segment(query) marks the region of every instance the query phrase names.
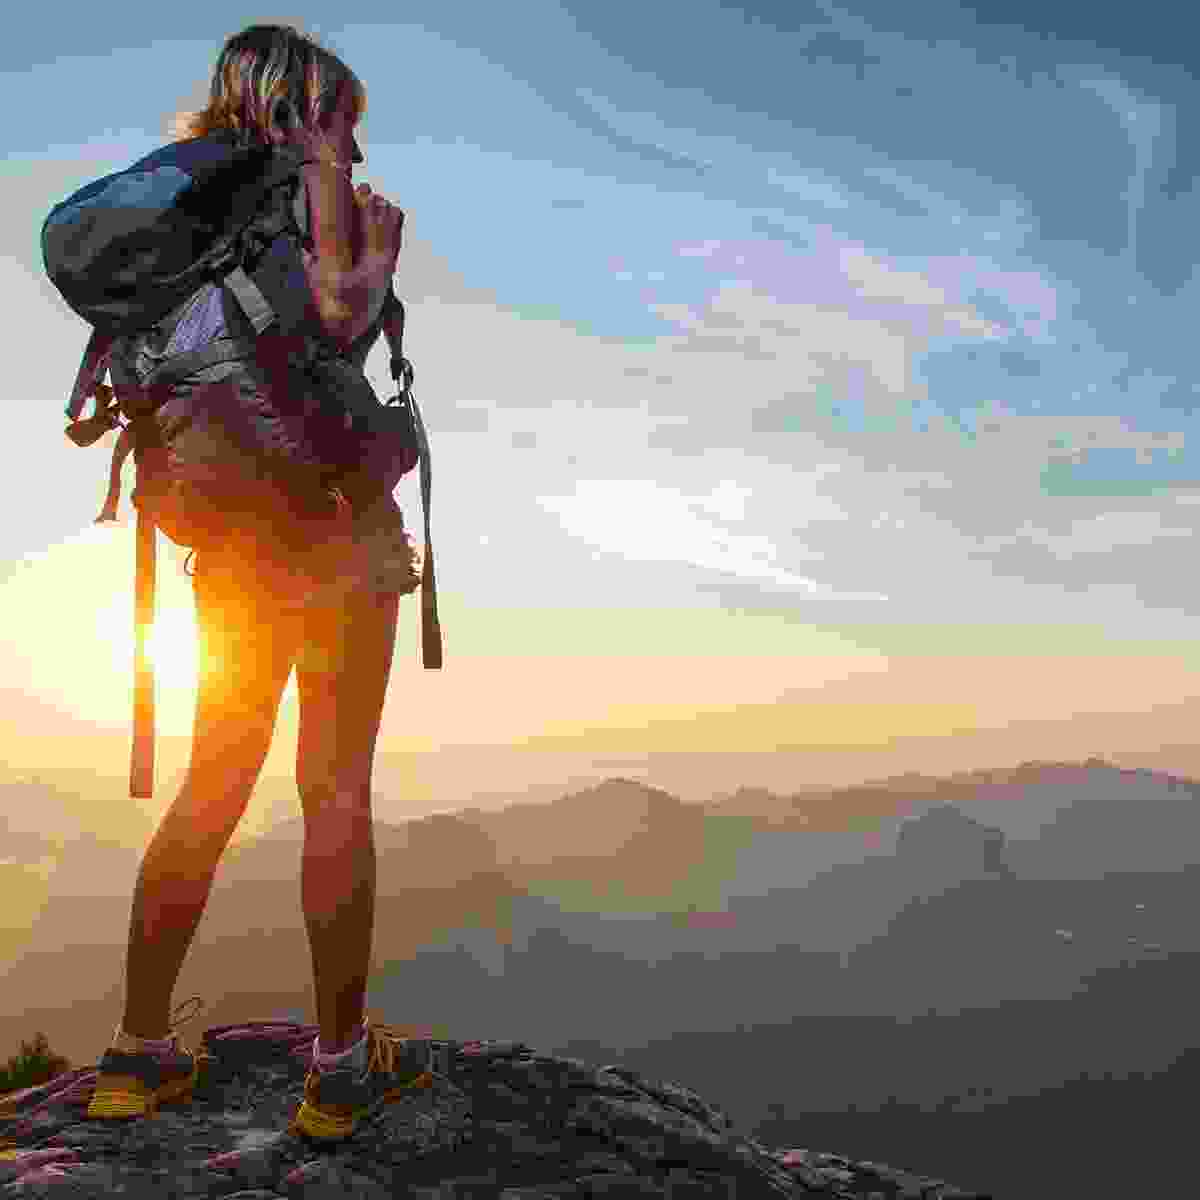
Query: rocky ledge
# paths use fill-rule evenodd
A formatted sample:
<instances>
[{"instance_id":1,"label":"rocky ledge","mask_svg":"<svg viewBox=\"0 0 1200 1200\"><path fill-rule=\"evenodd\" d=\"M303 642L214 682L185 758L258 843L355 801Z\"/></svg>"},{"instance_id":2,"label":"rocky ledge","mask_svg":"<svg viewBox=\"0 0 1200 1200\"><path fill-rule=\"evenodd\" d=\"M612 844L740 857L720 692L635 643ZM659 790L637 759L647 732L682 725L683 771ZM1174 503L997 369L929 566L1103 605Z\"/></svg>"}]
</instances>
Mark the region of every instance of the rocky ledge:
<instances>
[{"instance_id":1,"label":"rocky ledge","mask_svg":"<svg viewBox=\"0 0 1200 1200\"><path fill-rule=\"evenodd\" d=\"M988 1196L887 1166L799 1149L775 1150L737 1133L727 1115L684 1087L649 1079L616 1064L594 1068L577 1059L541 1055L522 1043L432 1042L439 1063L431 1086L388 1106L335 1147L317 1147L286 1129L299 1103L317 1028L298 1024L255 1022L206 1030L200 1051L200 1081L192 1102L165 1107L149 1120L89 1121L84 1114L97 1078L95 1067L78 1069L0 1101L0 1186L5 1196L104 1197L123 1195L132 1200L203 1197L255 1200L395 1197L548 1200L552 1197L718 1197L724 1200L816 1196L863 1200L990 1200Z\"/></svg>"}]
</instances>

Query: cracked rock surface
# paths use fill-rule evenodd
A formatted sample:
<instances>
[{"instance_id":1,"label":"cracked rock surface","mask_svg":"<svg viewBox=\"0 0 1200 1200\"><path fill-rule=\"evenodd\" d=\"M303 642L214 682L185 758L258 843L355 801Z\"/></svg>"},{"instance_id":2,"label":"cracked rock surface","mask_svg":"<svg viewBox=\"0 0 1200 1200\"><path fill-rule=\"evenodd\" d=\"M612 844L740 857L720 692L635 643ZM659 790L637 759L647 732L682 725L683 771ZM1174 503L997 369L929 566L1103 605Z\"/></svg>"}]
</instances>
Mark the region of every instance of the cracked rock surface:
<instances>
[{"instance_id":1,"label":"cracked rock surface","mask_svg":"<svg viewBox=\"0 0 1200 1200\"><path fill-rule=\"evenodd\" d=\"M204 1197L256 1200L410 1197L431 1200L496 1197L500 1200L549 1200L553 1197L657 1197L735 1200L817 1196L859 1200L992 1200L989 1196L895 1168L802 1149L773 1149L736 1132L726 1114L688 1089L614 1065L592 1067L578 1059L541 1055L523 1043L433 1041L439 1062L431 1087L407 1095L363 1121L352 1137L331 1147L316 1146L286 1129L300 1102L317 1026L276 1022L253 1022L207 1029L202 1041L200 1081L192 1101L165 1106L151 1119L86 1120L86 1108L96 1081L95 1066L68 1071L46 1084L0 1098L0 1196L124 1197L134 1200Z\"/></svg>"}]
</instances>

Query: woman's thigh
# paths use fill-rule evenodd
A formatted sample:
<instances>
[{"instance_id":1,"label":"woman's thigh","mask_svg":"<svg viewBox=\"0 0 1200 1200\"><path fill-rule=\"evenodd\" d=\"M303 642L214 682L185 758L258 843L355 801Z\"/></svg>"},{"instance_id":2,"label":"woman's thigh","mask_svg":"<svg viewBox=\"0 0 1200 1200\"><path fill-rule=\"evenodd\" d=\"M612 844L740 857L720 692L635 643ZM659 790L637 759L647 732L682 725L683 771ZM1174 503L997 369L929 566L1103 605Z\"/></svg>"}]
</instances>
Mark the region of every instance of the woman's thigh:
<instances>
[{"instance_id":1,"label":"woman's thigh","mask_svg":"<svg viewBox=\"0 0 1200 1200\"><path fill-rule=\"evenodd\" d=\"M399 599L398 593L362 590L351 593L340 605L309 609L305 614L296 660L300 713L297 762L297 782L306 819L333 805L369 806L371 769L393 659Z\"/></svg>"},{"instance_id":2,"label":"woman's thigh","mask_svg":"<svg viewBox=\"0 0 1200 1200\"><path fill-rule=\"evenodd\" d=\"M280 701L292 666L296 645L295 621L284 617L259 584L253 563L198 557L194 589L200 643L198 692L193 737L191 772L194 777L215 778L234 791L256 779L270 747Z\"/></svg>"}]
</instances>

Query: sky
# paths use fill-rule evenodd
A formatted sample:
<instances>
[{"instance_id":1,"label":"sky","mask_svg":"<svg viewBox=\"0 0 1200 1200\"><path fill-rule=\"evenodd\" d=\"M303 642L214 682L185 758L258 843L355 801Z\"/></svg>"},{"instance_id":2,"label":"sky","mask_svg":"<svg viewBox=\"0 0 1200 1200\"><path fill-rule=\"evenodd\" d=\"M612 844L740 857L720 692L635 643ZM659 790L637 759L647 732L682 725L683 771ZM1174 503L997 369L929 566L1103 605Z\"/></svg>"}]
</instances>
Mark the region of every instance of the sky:
<instances>
[{"instance_id":1,"label":"sky","mask_svg":"<svg viewBox=\"0 0 1200 1200\"><path fill-rule=\"evenodd\" d=\"M927 768L965 732L1043 718L1061 730L1091 714L1130 713L1129 742L1095 749L1153 749L1153 710L1194 697L1198 603L1189 583L1200 502L1194 316L1197 309L1197 31L1178 5L865 0L777 2L526 0L514 7L448 1L353 5L353 25L313 3L273 12L214 0L193 12L23 10L0 50L0 105L21 119L5 123L0 264L6 308L9 458L0 531L0 678L13 758L71 722L118 737L129 725L133 543L130 460L120 526L96 527L111 443L82 452L62 437L62 409L89 331L44 276L39 237L46 213L74 190L162 146L174 112L199 105L224 39L254 20L295 22L351 63L369 92L358 173L407 214L395 290L409 308L405 342L431 443L433 537L446 656L442 672L420 669L418 598L402 600L399 652L379 745L420 755L471 746L566 745L606 754L780 752L928 738ZM182 559L160 538L160 728L187 734L195 632ZM421 499L415 472L396 493L420 541ZM1030 734L1015 758L1055 758L1054 734ZM391 395L382 343L367 365L378 393Z\"/></svg>"}]
</instances>

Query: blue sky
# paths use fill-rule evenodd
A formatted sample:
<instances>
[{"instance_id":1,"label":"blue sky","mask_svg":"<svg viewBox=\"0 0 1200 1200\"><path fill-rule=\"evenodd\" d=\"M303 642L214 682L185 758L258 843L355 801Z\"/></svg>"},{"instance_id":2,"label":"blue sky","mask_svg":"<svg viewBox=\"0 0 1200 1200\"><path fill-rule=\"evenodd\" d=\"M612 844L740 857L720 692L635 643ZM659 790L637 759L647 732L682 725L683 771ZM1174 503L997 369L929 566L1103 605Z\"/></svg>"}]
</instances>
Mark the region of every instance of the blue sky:
<instances>
[{"instance_id":1,"label":"blue sky","mask_svg":"<svg viewBox=\"0 0 1200 1200\"><path fill-rule=\"evenodd\" d=\"M0 531L0 560L9 564L76 536L100 505L107 455L68 446L58 420L87 332L43 276L38 238L45 213L72 190L155 149L176 106L198 99L224 38L252 20L295 20L349 60L370 92L360 173L408 214L396 291L410 305L408 348L434 452L434 543L447 592L545 608L639 606L785 614L829 626L1092 626L1111 637L1189 639L1198 604L1188 585L1200 498L1194 427L1200 384L1193 329L1198 297L1194 28L1164 3L1108 10L1077 4L828 3L586 2L354 4L353 23L334 23L325 5L262 13L218 1L192 13L24 8L0 56L0 103L23 120L7 126L3 177L10 197L0 256L9 308L11 429L23 449L8 472L8 509L49 476L56 492ZM421 512L414 478L400 496L414 528ZM368 368L381 393L389 386L382 350Z\"/></svg>"}]
</instances>

